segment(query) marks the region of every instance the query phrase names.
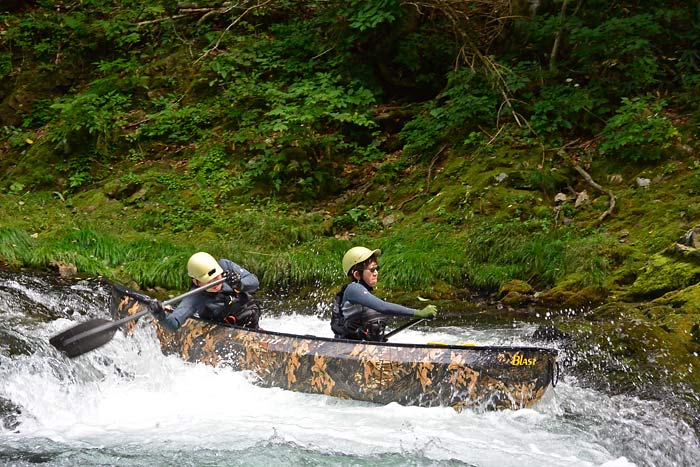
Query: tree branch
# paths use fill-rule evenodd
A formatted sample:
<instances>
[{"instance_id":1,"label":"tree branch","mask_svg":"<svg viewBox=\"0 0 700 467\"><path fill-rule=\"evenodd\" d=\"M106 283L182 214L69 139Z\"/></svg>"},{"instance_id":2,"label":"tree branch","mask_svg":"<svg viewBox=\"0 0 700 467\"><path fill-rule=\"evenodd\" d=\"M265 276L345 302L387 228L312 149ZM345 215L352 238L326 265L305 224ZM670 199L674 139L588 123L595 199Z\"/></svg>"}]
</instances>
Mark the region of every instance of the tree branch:
<instances>
[{"instance_id":1,"label":"tree branch","mask_svg":"<svg viewBox=\"0 0 700 467\"><path fill-rule=\"evenodd\" d=\"M555 34L555 38L552 50L550 54L550 71L554 71L556 68L556 63L558 51L561 40L562 32L566 18L566 11L569 0L564 0L560 12L560 23L556 33Z\"/></svg>"},{"instance_id":2,"label":"tree branch","mask_svg":"<svg viewBox=\"0 0 700 467\"><path fill-rule=\"evenodd\" d=\"M222 33L214 46L207 50L195 61L195 64L207 56L213 51L217 50L227 32L243 19L248 13L254 10L262 7L270 3L273 0L266 0L262 2L252 6L248 8L230 24ZM233 6L227 9L227 12L234 8Z\"/></svg>"},{"instance_id":3,"label":"tree branch","mask_svg":"<svg viewBox=\"0 0 700 467\"><path fill-rule=\"evenodd\" d=\"M611 190L606 190L593 180L591 176L581 167L578 164L574 163L573 168L592 186L598 190L608 195L610 199L609 207L604 213L599 216L598 221L601 222L611 214L615 208L616 202L616 198Z\"/></svg>"}]
</instances>

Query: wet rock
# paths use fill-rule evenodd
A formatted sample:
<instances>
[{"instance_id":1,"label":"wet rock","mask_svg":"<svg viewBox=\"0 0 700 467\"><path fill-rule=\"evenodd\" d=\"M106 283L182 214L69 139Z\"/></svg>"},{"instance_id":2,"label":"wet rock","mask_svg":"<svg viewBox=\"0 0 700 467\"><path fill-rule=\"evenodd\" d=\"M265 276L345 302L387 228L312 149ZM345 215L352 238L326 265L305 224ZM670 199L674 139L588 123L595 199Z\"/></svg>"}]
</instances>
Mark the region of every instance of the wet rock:
<instances>
[{"instance_id":1,"label":"wet rock","mask_svg":"<svg viewBox=\"0 0 700 467\"><path fill-rule=\"evenodd\" d=\"M700 345L697 340L700 303L700 285L695 285L646 303L607 303L586 314L586 326L582 327L580 322L574 324L569 320L556 323L566 330L571 330L571 339L567 341L567 353L576 356L576 372L583 375L604 374L610 389L622 392L644 394L652 397L660 388L682 383L693 387L695 391L700 390L700 374L697 370Z\"/></svg>"},{"instance_id":2,"label":"wet rock","mask_svg":"<svg viewBox=\"0 0 700 467\"><path fill-rule=\"evenodd\" d=\"M638 177L636 180L638 187L642 188L646 188L651 184L651 180L647 178Z\"/></svg>"},{"instance_id":3,"label":"wet rock","mask_svg":"<svg viewBox=\"0 0 700 467\"><path fill-rule=\"evenodd\" d=\"M549 342L563 340L568 338L571 336L569 334L559 329L555 326L551 325L540 325L535 331L532 336L533 340L545 341Z\"/></svg>"},{"instance_id":4,"label":"wet rock","mask_svg":"<svg viewBox=\"0 0 700 467\"><path fill-rule=\"evenodd\" d=\"M0 329L0 350L3 354L11 356L24 355L31 355L33 352L31 345L19 335L5 330Z\"/></svg>"},{"instance_id":5,"label":"wet rock","mask_svg":"<svg viewBox=\"0 0 700 467\"><path fill-rule=\"evenodd\" d=\"M18 418L22 413L21 407L10 400L0 396L0 423L6 430L15 430L20 424Z\"/></svg>"},{"instance_id":6,"label":"wet rock","mask_svg":"<svg viewBox=\"0 0 700 467\"><path fill-rule=\"evenodd\" d=\"M71 263L67 263L56 261L50 261L49 266L56 270L62 278L66 279L69 278L73 278L77 276L77 267Z\"/></svg>"},{"instance_id":7,"label":"wet rock","mask_svg":"<svg viewBox=\"0 0 700 467\"><path fill-rule=\"evenodd\" d=\"M534 290L531 285L524 281L520 280L512 280L502 285L499 291L500 303L506 306L513 307L520 307L525 306L534 302Z\"/></svg>"}]
</instances>

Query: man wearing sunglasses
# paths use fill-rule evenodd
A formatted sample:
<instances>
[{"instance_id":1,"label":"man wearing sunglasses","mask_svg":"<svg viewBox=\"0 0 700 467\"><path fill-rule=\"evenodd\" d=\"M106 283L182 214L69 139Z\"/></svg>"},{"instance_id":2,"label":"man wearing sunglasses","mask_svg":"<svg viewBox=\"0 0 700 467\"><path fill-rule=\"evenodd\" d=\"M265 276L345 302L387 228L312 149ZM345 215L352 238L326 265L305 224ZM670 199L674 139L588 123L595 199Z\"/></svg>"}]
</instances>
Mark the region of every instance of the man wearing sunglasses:
<instances>
[{"instance_id":1,"label":"man wearing sunglasses","mask_svg":"<svg viewBox=\"0 0 700 467\"><path fill-rule=\"evenodd\" d=\"M344 286L334 299L331 326L336 338L375 341L381 342L385 341L386 315L407 317L434 318L437 314L437 308L433 305L428 305L422 309L417 310L381 300L372 294L373 290L377 283L379 271L377 258L381 255L381 250L377 249L373 250L363 247L354 247L346 252L342 260L343 272L349 277L350 282Z\"/></svg>"}]
</instances>

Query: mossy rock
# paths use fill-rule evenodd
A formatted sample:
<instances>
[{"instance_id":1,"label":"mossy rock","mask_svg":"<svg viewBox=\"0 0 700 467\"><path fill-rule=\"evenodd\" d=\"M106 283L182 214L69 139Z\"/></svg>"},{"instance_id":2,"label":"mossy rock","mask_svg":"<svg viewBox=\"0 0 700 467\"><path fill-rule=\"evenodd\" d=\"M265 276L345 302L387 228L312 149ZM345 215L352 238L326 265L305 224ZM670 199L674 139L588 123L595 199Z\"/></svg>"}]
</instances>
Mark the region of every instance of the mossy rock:
<instances>
[{"instance_id":1,"label":"mossy rock","mask_svg":"<svg viewBox=\"0 0 700 467\"><path fill-rule=\"evenodd\" d=\"M133 180L124 181L123 179L118 178L107 181L103 186L103 191L107 197L114 199L121 200L126 199L133 195L141 188L141 184Z\"/></svg>"},{"instance_id":2,"label":"mossy rock","mask_svg":"<svg viewBox=\"0 0 700 467\"><path fill-rule=\"evenodd\" d=\"M499 297L503 297L507 295L512 292L524 295L529 295L534 293L534 289L528 282L520 280L515 279L508 282L502 285L499 291Z\"/></svg>"},{"instance_id":3,"label":"mossy rock","mask_svg":"<svg viewBox=\"0 0 700 467\"><path fill-rule=\"evenodd\" d=\"M522 294L518 292L513 291L506 293L506 296L499 301L504 305L512 307L522 307L530 304L534 302L534 298L532 295Z\"/></svg>"},{"instance_id":4,"label":"mossy rock","mask_svg":"<svg viewBox=\"0 0 700 467\"><path fill-rule=\"evenodd\" d=\"M567 280L552 288L539 294L538 299L539 303L544 306L557 309L587 309L604 302L607 296L607 291L595 287L583 286L576 280Z\"/></svg>"},{"instance_id":5,"label":"mossy rock","mask_svg":"<svg viewBox=\"0 0 700 467\"><path fill-rule=\"evenodd\" d=\"M664 305L669 307L677 313L692 314L700 314L700 284L696 284L683 289L670 292L650 302L655 305Z\"/></svg>"},{"instance_id":6,"label":"mossy rock","mask_svg":"<svg viewBox=\"0 0 700 467\"><path fill-rule=\"evenodd\" d=\"M533 303L535 300L533 287L525 281L519 280L511 280L501 286L498 294L501 304L512 307L521 307Z\"/></svg>"},{"instance_id":7,"label":"mossy rock","mask_svg":"<svg viewBox=\"0 0 700 467\"><path fill-rule=\"evenodd\" d=\"M700 261L695 261L679 260L675 257L664 254L655 254L649 260L641 273L635 281L630 287L628 294L631 299L650 298L655 298L664 295L665 293L684 288L700 281Z\"/></svg>"},{"instance_id":8,"label":"mossy rock","mask_svg":"<svg viewBox=\"0 0 700 467\"><path fill-rule=\"evenodd\" d=\"M666 389L680 384L692 386L696 392L700 389L700 373L697 368L698 360L696 356L700 348L694 334L688 334L681 341L678 337L682 334L670 331L666 326L657 326L642 319L629 317L615 320L606 320L595 323L590 329L574 325L571 337L567 342L567 354L573 356L570 370L587 380L594 381L613 392L636 393L646 397L658 396L660 389ZM696 335L700 330L695 327Z\"/></svg>"},{"instance_id":9,"label":"mossy rock","mask_svg":"<svg viewBox=\"0 0 700 467\"><path fill-rule=\"evenodd\" d=\"M563 323L564 329L571 329L573 335L571 352L576 354L577 370L585 375L593 371L603 372L612 389L627 390L633 387L645 393L653 394L655 385L690 384L696 391L700 389L700 372L697 367L700 348L700 284L646 303L633 303L611 302L600 306L585 315L587 325L582 326L580 319Z\"/></svg>"}]
</instances>

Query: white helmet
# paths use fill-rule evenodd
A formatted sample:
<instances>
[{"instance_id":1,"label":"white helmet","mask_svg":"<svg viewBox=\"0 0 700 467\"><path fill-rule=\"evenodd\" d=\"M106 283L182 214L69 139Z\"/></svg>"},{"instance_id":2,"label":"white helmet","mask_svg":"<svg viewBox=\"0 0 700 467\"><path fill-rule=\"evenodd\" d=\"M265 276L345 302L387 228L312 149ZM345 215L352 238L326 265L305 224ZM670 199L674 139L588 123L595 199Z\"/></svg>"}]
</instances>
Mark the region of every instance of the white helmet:
<instances>
[{"instance_id":1,"label":"white helmet","mask_svg":"<svg viewBox=\"0 0 700 467\"><path fill-rule=\"evenodd\" d=\"M354 247L346 252L342 260L342 266L344 274L347 275L356 264L361 263L373 256L381 256L381 250L379 249L371 250L364 247Z\"/></svg>"},{"instance_id":2,"label":"white helmet","mask_svg":"<svg viewBox=\"0 0 700 467\"><path fill-rule=\"evenodd\" d=\"M192 255L189 259L187 265L188 275L202 283L207 283L217 276L223 273L223 270L215 258L208 253L204 252L199 252Z\"/></svg>"}]
</instances>

